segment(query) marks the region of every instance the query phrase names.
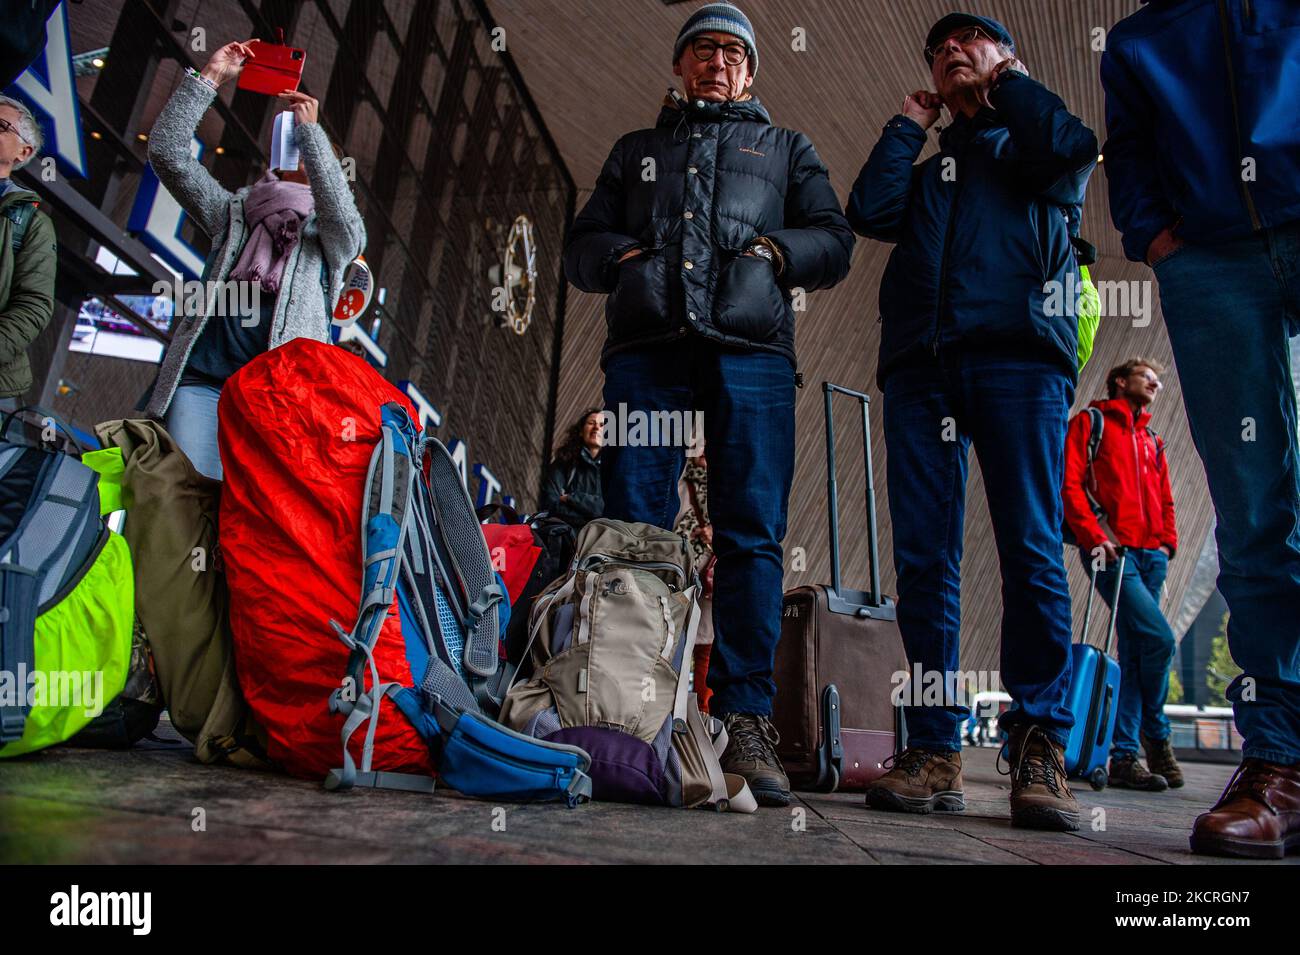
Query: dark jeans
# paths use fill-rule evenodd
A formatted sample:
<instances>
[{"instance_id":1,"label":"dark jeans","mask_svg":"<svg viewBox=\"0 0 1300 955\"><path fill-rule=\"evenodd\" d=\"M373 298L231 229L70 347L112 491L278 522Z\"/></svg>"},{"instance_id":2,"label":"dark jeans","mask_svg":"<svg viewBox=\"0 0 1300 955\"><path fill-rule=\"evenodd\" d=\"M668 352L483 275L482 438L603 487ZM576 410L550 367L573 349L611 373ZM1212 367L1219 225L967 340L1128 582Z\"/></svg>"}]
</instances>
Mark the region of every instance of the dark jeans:
<instances>
[{"instance_id":1,"label":"dark jeans","mask_svg":"<svg viewBox=\"0 0 1300 955\"><path fill-rule=\"evenodd\" d=\"M1300 222L1242 240L1210 246L1187 245L1156 265L1162 309L1173 350L1193 441L1203 462L1216 514L1220 573L1217 584L1230 610L1227 638L1232 657L1244 671L1227 687L1246 756L1284 764L1300 763L1300 471L1297 442L1297 408L1288 341L1300 328Z\"/></svg>"},{"instance_id":2,"label":"dark jeans","mask_svg":"<svg viewBox=\"0 0 1300 955\"><path fill-rule=\"evenodd\" d=\"M702 414L708 467L708 509L713 528L714 572L713 617L715 640L709 664L710 709L716 716L735 711L769 716L776 689L772 677L775 649L779 638L783 590L783 541L794 460L794 367L783 355L726 351L705 341L620 351L606 361L604 396L606 414L629 412L697 411ZM606 446L601 453L606 517L671 527L679 508L677 484L685 462L684 446Z\"/></svg>"},{"instance_id":3,"label":"dark jeans","mask_svg":"<svg viewBox=\"0 0 1300 955\"><path fill-rule=\"evenodd\" d=\"M930 674L952 674L959 669L960 581L968 449L974 445L982 471L1002 576L1001 682L1016 705L999 720L1007 730L1018 724L1037 724L1064 746L1073 722L1065 701L1070 678L1070 603L1061 542L1064 440L1074 388L1063 368L1035 357L941 352L937 358L893 371L884 384L884 418L895 565L898 578L898 620L910 663ZM908 706L906 716L910 744L929 749L960 749L959 729L969 710L950 699L948 706ZM986 593L993 581L976 580L977 592Z\"/></svg>"},{"instance_id":4,"label":"dark jeans","mask_svg":"<svg viewBox=\"0 0 1300 955\"><path fill-rule=\"evenodd\" d=\"M1170 725L1164 711L1169 681L1169 672L1176 646L1174 635L1159 607L1160 593L1168 571L1168 559L1162 550L1128 548L1116 622L1116 655L1121 675L1117 715L1111 751L1113 756L1137 755L1139 748L1139 734L1153 740L1164 740L1170 735ZM1097 572L1096 587L1106 605L1111 606L1115 588L1117 563ZM1080 551L1085 569L1091 571L1093 558L1090 552Z\"/></svg>"}]
</instances>

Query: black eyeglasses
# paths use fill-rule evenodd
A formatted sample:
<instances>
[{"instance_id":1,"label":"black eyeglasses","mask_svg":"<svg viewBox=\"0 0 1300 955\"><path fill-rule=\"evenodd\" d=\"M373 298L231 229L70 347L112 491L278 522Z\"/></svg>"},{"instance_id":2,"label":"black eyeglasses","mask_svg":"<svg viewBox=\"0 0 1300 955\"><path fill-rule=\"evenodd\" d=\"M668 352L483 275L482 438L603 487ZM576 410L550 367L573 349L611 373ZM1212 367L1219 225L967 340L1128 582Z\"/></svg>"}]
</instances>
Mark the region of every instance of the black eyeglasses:
<instances>
[{"instance_id":1,"label":"black eyeglasses","mask_svg":"<svg viewBox=\"0 0 1300 955\"><path fill-rule=\"evenodd\" d=\"M12 123L0 117L0 133L11 132L22 142L27 145L32 145L18 130Z\"/></svg>"},{"instance_id":2,"label":"black eyeglasses","mask_svg":"<svg viewBox=\"0 0 1300 955\"><path fill-rule=\"evenodd\" d=\"M718 50L722 50L725 64L729 66L737 66L745 62L748 55L748 50L744 44L736 43L720 44L710 39L704 38L696 38L692 44L692 50L697 59L703 62L710 62Z\"/></svg>"},{"instance_id":3,"label":"black eyeglasses","mask_svg":"<svg viewBox=\"0 0 1300 955\"><path fill-rule=\"evenodd\" d=\"M959 45L967 46L977 39L982 37L992 42L997 42L980 28L972 26L959 31L951 35L933 47L927 47L924 52L931 60L935 59L946 43L950 40L956 40Z\"/></svg>"}]
</instances>

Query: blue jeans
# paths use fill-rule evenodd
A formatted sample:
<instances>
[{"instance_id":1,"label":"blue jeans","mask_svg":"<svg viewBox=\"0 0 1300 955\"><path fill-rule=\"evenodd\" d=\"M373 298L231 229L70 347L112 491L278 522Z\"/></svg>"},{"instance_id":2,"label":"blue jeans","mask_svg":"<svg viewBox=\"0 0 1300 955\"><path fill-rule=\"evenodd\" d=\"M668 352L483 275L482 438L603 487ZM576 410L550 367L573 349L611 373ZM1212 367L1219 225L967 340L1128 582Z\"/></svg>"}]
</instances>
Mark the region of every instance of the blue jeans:
<instances>
[{"instance_id":1,"label":"blue jeans","mask_svg":"<svg viewBox=\"0 0 1300 955\"><path fill-rule=\"evenodd\" d=\"M178 387L166 412L164 426L178 446L202 475L222 481L223 475L217 440L217 410L220 388L205 384L185 384Z\"/></svg>"},{"instance_id":2,"label":"blue jeans","mask_svg":"<svg viewBox=\"0 0 1300 955\"><path fill-rule=\"evenodd\" d=\"M999 720L1004 727L1035 724L1064 746L1073 722L1065 701L1070 679L1071 609L1061 541L1064 442L1074 387L1064 368L1038 358L941 351L936 358L894 371L884 383L884 420L889 498L898 586L898 619L909 661L931 680L959 670L960 582L968 450L973 443L983 475L1002 576L1001 682L1016 705ZM929 749L960 749L959 729L969 710L952 698L943 706L908 706L905 711L910 745ZM991 581L976 582L982 591Z\"/></svg>"},{"instance_id":3,"label":"blue jeans","mask_svg":"<svg viewBox=\"0 0 1300 955\"><path fill-rule=\"evenodd\" d=\"M1186 245L1156 265L1162 309L1173 350L1194 446L1202 459L1216 513L1220 574L1217 583L1230 611L1227 635L1231 655L1244 672L1227 687L1246 756L1288 765L1300 763L1300 472L1298 465L1296 396L1289 359L1289 338L1300 330L1300 222L1240 240L1208 246Z\"/></svg>"},{"instance_id":4,"label":"blue jeans","mask_svg":"<svg viewBox=\"0 0 1300 955\"><path fill-rule=\"evenodd\" d=\"M1168 691L1169 673L1176 646L1174 635L1159 607L1160 593L1168 571L1168 559L1162 550L1128 548L1118 610L1115 617L1117 646L1116 655L1121 675L1117 715L1111 751L1112 756L1137 755L1139 748L1139 734L1153 740L1169 738L1170 726L1164 708ZM1096 587L1107 606L1112 606L1118 565L1111 565L1096 574ZM1085 569L1091 571L1093 557L1090 552L1080 551Z\"/></svg>"},{"instance_id":5,"label":"blue jeans","mask_svg":"<svg viewBox=\"0 0 1300 955\"><path fill-rule=\"evenodd\" d=\"M604 397L606 412L618 416L622 404L628 412L697 411L702 414L708 469L707 507L713 528L713 549L716 556L713 598L714 643L707 673L714 715L739 712L770 716L776 688L771 676L779 636L783 593L783 541L794 465L794 367L781 355L727 351L703 341L625 350L611 356L606 363ZM605 446L600 456L606 517L671 527L679 508L677 484L685 462L684 446Z\"/></svg>"}]
</instances>

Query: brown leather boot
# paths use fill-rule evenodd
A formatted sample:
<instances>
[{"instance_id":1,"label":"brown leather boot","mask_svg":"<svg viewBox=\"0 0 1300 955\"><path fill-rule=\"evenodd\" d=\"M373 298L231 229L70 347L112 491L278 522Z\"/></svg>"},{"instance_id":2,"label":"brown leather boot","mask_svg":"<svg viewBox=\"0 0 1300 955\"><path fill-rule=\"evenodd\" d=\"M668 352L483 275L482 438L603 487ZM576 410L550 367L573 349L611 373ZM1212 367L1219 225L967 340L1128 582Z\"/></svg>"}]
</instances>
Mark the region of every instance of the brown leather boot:
<instances>
[{"instance_id":1,"label":"brown leather boot","mask_svg":"<svg viewBox=\"0 0 1300 955\"><path fill-rule=\"evenodd\" d=\"M1038 725L1017 726L1009 731L1008 748L1012 789L1010 795L1012 826L1059 831L1073 831L1078 829L1079 805L1066 780L1063 747L1052 740Z\"/></svg>"},{"instance_id":2,"label":"brown leather boot","mask_svg":"<svg viewBox=\"0 0 1300 955\"><path fill-rule=\"evenodd\" d=\"M1289 851L1300 850L1300 764L1286 766L1248 757L1240 764L1214 808L1196 818L1190 838L1190 848L1194 853L1255 858L1281 858Z\"/></svg>"},{"instance_id":3,"label":"brown leather boot","mask_svg":"<svg viewBox=\"0 0 1300 955\"><path fill-rule=\"evenodd\" d=\"M1154 774L1145 768L1135 754L1127 754L1120 756L1112 756L1109 765L1108 784L1113 787L1126 788L1155 792L1163 791L1168 788L1168 783L1162 775Z\"/></svg>"},{"instance_id":4,"label":"brown leather boot","mask_svg":"<svg viewBox=\"0 0 1300 955\"><path fill-rule=\"evenodd\" d=\"M870 784L865 793L866 805L877 809L925 814L932 812L959 812L965 810L960 751L940 752L910 747L886 760L887 773Z\"/></svg>"},{"instance_id":5,"label":"brown leather boot","mask_svg":"<svg viewBox=\"0 0 1300 955\"><path fill-rule=\"evenodd\" d=\"M1164 777L1171 789L1181 788L1184 784L1184 777L1180 766L1175 757L1169 737L1162 740L1153 740L1143 736L1141 739L1150 772Z\"/></svg>"}]
</instances>

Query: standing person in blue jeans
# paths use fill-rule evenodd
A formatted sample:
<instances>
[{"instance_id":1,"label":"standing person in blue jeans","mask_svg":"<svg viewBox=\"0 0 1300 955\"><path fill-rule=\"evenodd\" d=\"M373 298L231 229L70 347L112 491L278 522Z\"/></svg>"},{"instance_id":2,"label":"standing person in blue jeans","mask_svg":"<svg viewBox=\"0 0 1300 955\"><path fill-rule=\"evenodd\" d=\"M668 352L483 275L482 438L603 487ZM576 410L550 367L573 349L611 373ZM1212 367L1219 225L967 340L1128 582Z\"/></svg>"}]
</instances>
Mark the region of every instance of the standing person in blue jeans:
<instances>
[{"instance_id":1,"label":"standing person in blue jeans","mask_svg":"<svg viewBox=\"0 0 1300 955\"><path fill-rule=\"evenodd\" d=\"M1182 787L1183 777L1170 743L1170 725L1164 711L1176 641L1158 603L1170 560L1177 548L1176 518L1164 440L1150 428L1150 407L1162 386L1160 365L1147 358L1132 358L1107 372L1107 400L1094 401L1072 419L1066 442L1065 476L1062 492L1066 521L1077 542L1085 569L1096 570L1095 586L1107 604L1112 606L1117 578L1119 548L1124 548L1125 566L1116 619L1121 682L1109 770L1109 785L1153 791ZM1149 769L1138 758L1139 737L1147 755Z\"/></svg>"},{"instance_id":2,"label":"standing person in blue jeans","mask_svg":"<svg viewBox=\"0 0 1300 955\"><path fill-rule=\"evenodd\" d=\"M723 718L729 737L722 768L745 778L760 804L782 806L789 802L789 782L775 753L773 660L780 629L787 502L793 476L795 387L793 290L830 287L846 276L854 240L824 168L806 135L772 125L767 111L748 91L758 68L758 53L751 23L736 6L712 2L694 10L677 36L672 59L686 96L671 91L654 127L625 135L614 145L593 192L566 239L565 270L569 281L584 291L605 293L608 334L603 356L605 406L612 436L624 415L701 414L708 448L714 554L714 646L708 673L712 714ZM671 527L679 511L677 487L685 460L684 442L626 445L610 439L601 454L605 517Z\"/></svg>"},{"instance_id":3,"label":"standing person in blue jeans","mask_svg":"<svg viewBox=\"0 0 1300 955\"><path fill-rule=\"evenodd\" d=\"M960 578L968 449L974 445L983 474L1002 575L1002 682L1017 705L1000 720L1008 735L1013 825L1060 830L1078 829L1078 805L1066 782L1063 752L1073 720L1065 702L1069 682L1070 606L1060 538L1064 437L1076 379L1077 313L1048 305L1049 294L1077 287L1078 272L1067 216L1080 205L1097 155L1097 138L1054 93L1029 77L1006 27L986 17L957 13L940 18L926 38L924 51L937 92L916 91L888 123L853 187L847 215L858 234L895 244L879 291L883 330L877 377L883 391L888 485L898 586L898 619L909 660L950 685L959 666ZM964 810L959 728L968 711L954 693L940 706L907 706L908 747L867 793L867 804L878 809L917 812ZM917 165L928 132L945 105L953 120L939 137L940 153Z\"/></svg>"},{"instance_id":4,"label":"standing person in blue jeans","mask_svg":"<svg viewBox=\"0 0 1300 955\"><path fill-rule=\"evenodd\" d=\"M1189 842L1196 853L1277 858L1300 847L1300 472L1295 389L1289 359L1289 339L1300 330L1300 125L1296 121L1296 77L1300 64L1300 6L1292 0L1186 0L1148 5L1111 28L1101 66L1109 137L1104 149L1112 218L1122 233L1126 256L1154 268L1194 445L1203 462L1216 513L1220 590L1229 608L1228 644L1241 673L1226 690L1243 740L1243 762L1213 809L1197 818Z\"/></svg>"}]
</instances>

